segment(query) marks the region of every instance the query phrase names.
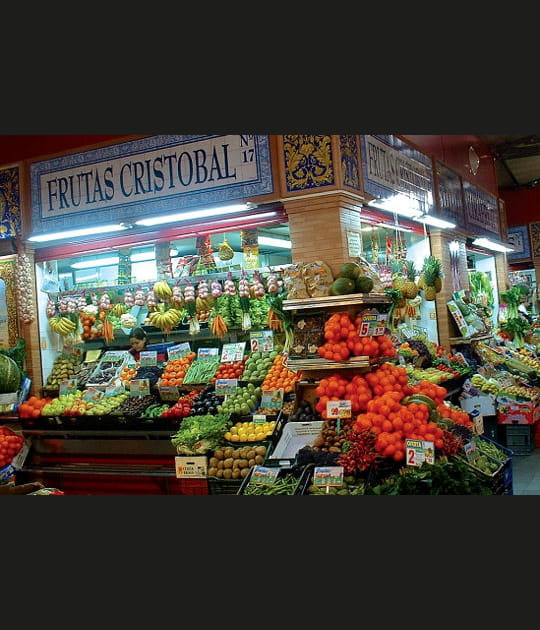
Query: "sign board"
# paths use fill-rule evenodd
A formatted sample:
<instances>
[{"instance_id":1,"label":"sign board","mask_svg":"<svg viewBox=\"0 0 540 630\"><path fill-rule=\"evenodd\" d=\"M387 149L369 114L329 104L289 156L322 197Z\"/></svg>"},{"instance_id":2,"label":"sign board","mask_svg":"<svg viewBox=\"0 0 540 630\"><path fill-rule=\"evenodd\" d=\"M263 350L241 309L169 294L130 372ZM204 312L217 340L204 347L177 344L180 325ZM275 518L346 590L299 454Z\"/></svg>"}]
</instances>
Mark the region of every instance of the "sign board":
<instances>
[{"instance_id":1,"label":"sign board","mask_svg":"<svg viewBox=\"0 0 540 630\"><path fill-rule=\"evenodd\" d=\"M31 163L30 167L32 226L34 235L70 229L75 225L93 226L103 224L113 224L161 215L207 204L247 199L274 192L270 154L269 137L264 135L158 135Z\"/></svg>"},{"instance_id":2,"label":"sign board","mask_svg":"<svg viewBox=\"0 0 540 630\"><path fill-rule=\"evenodd\" d=\"M432 215L453 222L457 226L464 226L464 204L461 177L456 173L436 160L435 165L436 199L437 212Z\"/></svg>"},{"instance_id":3,"label":"sign board","mask_svg":"<svg viewBox=\"0 0 540 630\"><path fill-rule=\"evenodd\" d=\"M182 358L191 352L191 348L189 342L184 342L171 347L167 348L167 354L168 360L172 360Z\"/></svg>"},{"instance_id":4,"label":"sign board","mask_svg":"<svg viewBox=\"0 0 540 630\"><path fill-rule=\"evenodd\" d=\"M464 209L465 213L465 223L468 231L475 236L495 237L500 240L501 236L499 209L497 197L474 186L465 180L463 180Z\"/></svg>"},{"instance_id":5,"label":"sign board","mask_svg":"<svg viewBox=\"0 0 540 630\"><path fill-rule=\"evenodd\" d=\"M246 342L228 343L224 343L222 347L221 362L224 363L240 361L243 359L244 354L245 350Z\"/></svg>"},{"instance_id":6,"label":"sign board","mask_svg":"<svg viewBox=\"0 0 540 630\"><path fill-rule=\"evenodd\" d=\"M364 192L387 202L398 202L402 199L420 212L432 213L434 208L433 190L434 190L432 161L430 157L420 152L393 135L362 135L361 139L363 182Z\"/></svg>"},{"instance_id":7,"label":"sign board","mask_svg":"<svg viewBox=\"0 0 540 630\"><path fill-rule=\"evenodd\" d=\"M429 464L433 464L435 458L434 441L429 441L414 439L405 439L406 455L406 465L420 466L425 462Z\"/></svg>"},{"instance_id":8,"label":"sign board","mask_svg":"<svg viewBox=\"0 0 540 630\"><path fill-rule=\"evenodd\" d=\"M250 346L251 352L257 352L272 351L274 347L273 335L273 331L269 330L265 330L263 331L254 331L250 332Z\"/></svg>"},{"instance_id":9,"label":"sign board","mask_svg":"<svg viewBox=\"0 0 540 630\"><path fill-rule=\"evenodd\" d=\"M362 242L360 234L357 232L353 232L347 231L348 253L350 257L358 257L362 255Z\"/></svg>"}]
</instances>

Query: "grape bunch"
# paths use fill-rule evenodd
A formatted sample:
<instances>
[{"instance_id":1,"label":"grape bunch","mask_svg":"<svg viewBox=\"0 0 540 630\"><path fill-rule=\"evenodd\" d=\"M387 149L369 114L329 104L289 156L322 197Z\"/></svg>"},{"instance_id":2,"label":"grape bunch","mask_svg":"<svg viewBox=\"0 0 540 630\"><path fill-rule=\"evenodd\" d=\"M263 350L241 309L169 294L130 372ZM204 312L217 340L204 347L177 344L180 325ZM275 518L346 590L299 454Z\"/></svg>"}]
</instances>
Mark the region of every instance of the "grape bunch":
<instances>
[{"instance_id":1,"label":"grape bunch","mask_svg":"<svg viewBox=\"0 0 540 630\"><path fill-rule=\"evenodd\" d=\"M425 343L420 340L416 339L409 339L408 341L410 349L418 351L418 357L423 357L423 361L421 364L421 368L427 368L432 366L433 359L431 354L428 348Z\"/></svg>"}]
</instances>

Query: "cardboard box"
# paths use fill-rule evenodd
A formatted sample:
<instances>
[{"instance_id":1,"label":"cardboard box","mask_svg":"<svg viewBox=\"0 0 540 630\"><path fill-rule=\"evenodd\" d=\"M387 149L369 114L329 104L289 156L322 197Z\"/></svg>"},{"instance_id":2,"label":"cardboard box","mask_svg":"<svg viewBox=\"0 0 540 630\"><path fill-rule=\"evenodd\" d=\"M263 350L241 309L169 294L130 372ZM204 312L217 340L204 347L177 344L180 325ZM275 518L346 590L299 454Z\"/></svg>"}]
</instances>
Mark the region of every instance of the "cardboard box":
<instances>
[{"instance_id":1,"label":"cardboard box","mask_svg":"<svg viewBox=\"0 0 540 630\"><path fill-rule=\"evenodd\" d=\"M207 476L208 461L206 456L175 456L175 462L176 478L202 478Z\"/></svg>"},{"instance_id":2,"label":"cardboard box","mask_svg":"<svg viewBox=\"0 0 540 630\"><path fill-rule=\"evenodd\" d=\"M473 396L466 398L461 398L459 402L462 410L470 414L474 412L479 412L475 415L497 415L496 397L492 394L480 394L482 395Z\"/></svg>"},{"instance_id":3,"label":"cardboard box","mask_svg":"<svg viewBox=\"0 0 540 630\"><path fill-rule=\"evenodd\" d=\"M497 420L499 424L518 424L531 425L536 423L540 416L540 407L532 401L519 401L506 395L498 397L497 402Z\"/></svg>"}]
</instances>

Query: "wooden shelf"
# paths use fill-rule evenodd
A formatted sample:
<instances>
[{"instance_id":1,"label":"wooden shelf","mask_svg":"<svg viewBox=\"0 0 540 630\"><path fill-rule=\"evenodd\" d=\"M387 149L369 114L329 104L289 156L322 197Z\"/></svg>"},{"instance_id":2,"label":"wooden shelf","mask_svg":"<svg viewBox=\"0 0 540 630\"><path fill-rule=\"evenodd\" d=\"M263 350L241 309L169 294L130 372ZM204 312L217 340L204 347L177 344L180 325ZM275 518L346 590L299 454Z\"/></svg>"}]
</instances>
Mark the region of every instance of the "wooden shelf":
<instances>
[{"instance_id":1,"label":"wooden shelf","mask_svg":"<svg viewBox=\"0 0 540 630\"><path fill-rule=\"evenodd\" d=\"M390 304L391 300L386 293L357 293L344 295L297 299L283 300L283 310L286 311L294 310L317 309L335 307L346 307L367 304Z\"/></svg>"},{"instance_id":2,"label":"wooden shelf","mask_svg":"<svg viewBox=\"0 0 540 630\"><path fill-rule=\"evenodd\" d=\"M287 359L285 366L293 371L306 370L326 370L360 368L367 368L372 367L369 356L358 356L342 362L331 361L323 358L303 359Z\"/></svg>"},{"instance_id":3,"label":"wooden shelf","mask_svg":"<svg viewBox=\"0 0 540 630\"><path fill-rule=\"evenodd\" d=\"M489 339L493 337L493 332L488 334L480 335L472 337L449 337L449 341L451 345L468 344L478 341Z\"/></svg>"}]
</instances>

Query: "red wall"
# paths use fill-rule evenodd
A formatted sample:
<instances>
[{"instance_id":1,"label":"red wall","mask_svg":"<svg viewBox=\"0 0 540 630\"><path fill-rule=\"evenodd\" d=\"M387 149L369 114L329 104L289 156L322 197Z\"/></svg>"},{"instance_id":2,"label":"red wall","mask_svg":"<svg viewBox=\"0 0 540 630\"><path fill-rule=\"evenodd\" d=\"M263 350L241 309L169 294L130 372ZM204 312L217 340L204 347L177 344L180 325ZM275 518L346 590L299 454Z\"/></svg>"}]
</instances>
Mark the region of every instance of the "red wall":
<instances>
[{"instance_id":1,"label":"red wall","mask_svg":"<svg viewBox=\"0 0 540 630\"><path fill-rule=\"evenodd\" d=\"M491 156L488 146L479 140L478 136L474 135L400 135L403 139L414 145L422 152L442 162L472 184L481 188L498 197L503 195L499 194L494 160ZM472 145L480 159L480 164L476 175L473 175L469 168L468 149Z\"/></svg>"},{"instance_id":2,"label":"red wall","mask_svg":"<svg viewBox=\"0 0 540 630\"><path fill-rule=\"evenodd\" d=\"M504 200L508 223L508 226L525 225L531 222L540 221L540 187L529 189L528 188L515 190L501 190L500 197Z\"/></svg>"},{"instance_id":3,"label":"red wall","mask_svg":"<svg viewBox=\"0 0 540 630\"><path fill-rule=\"evenodd\" d=\"M0 135L0 165L5 165L7 164L50 154L59 153L86 146L128 137L123 135L32 135Z\"/></svg>"}]
</instances>

